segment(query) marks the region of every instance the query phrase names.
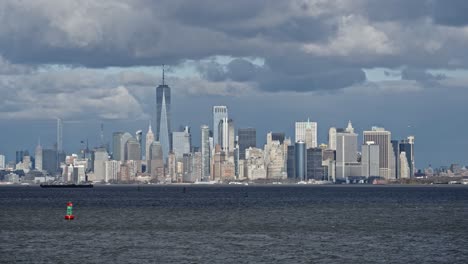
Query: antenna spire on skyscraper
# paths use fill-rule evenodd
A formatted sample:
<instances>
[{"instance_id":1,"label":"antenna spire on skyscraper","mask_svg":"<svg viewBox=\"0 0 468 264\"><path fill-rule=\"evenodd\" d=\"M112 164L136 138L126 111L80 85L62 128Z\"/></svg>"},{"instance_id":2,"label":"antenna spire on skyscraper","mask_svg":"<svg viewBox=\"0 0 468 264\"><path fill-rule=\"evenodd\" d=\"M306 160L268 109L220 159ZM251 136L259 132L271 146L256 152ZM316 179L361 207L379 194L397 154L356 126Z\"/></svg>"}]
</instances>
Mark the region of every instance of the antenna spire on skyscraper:
<instances>
[{"instance_id":1,"label":"antenna spire on skyscraper","mask_svg":"<svg viewBox=\"0 0 468 264\"><path fill-rule=\"evenodd\" d=\"M163 63L162 68L162 85L165 85L165 66Z\"/></svg>"}]
</instances>

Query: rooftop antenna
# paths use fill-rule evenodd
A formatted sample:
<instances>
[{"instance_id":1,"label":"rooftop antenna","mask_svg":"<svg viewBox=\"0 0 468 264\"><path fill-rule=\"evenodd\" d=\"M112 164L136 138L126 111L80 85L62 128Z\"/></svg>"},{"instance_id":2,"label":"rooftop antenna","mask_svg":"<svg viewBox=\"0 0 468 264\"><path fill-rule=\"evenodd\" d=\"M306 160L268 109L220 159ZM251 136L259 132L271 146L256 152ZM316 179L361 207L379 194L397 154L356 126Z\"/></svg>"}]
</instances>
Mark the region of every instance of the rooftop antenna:
<instances>
[{"instance_id":1,"label":"rooftop antenna","mask_svg":"<svg viewBox=\"0 0 468 264\"><path fill-rule=\"evenodd\" d=\"M164 63L163 65L163 86L164 84Z\"/></svg>"},{"instance_id":2,"label":"rooftop antenna","mask_svg":"<svg viewBox=\"0 0 468 264\"><path fill-rule=\"evenodd\" d=\"M104 145L104 125L102 122L100 128L101 128L100 135L101 147L105 146Z\"/></svg>"}]
</instances>

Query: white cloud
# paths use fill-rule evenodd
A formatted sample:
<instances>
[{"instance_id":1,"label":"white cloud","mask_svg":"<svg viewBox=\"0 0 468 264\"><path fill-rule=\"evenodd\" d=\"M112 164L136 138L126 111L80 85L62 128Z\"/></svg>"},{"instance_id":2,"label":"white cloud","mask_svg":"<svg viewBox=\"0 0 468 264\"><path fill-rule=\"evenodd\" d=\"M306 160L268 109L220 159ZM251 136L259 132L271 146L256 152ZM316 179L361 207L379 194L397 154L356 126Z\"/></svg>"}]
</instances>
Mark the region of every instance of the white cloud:
<instances>
[{"instance_id":1,"label":"white cloud","mask_svg":"<svg viewBox=\"0 0 468 264\"><path fill-rule=\"evenodd\" d=\"M389 38L384 31L380 30L375 26L370 24L368 20L360 16L354 15L349 15L341 18L337 35L326 44L320 44L312 43L303 45L303 49L308 53L320 56L328 56L373 55L388 55L397 53L398 49Z\"/></svg>"}]
</instances>

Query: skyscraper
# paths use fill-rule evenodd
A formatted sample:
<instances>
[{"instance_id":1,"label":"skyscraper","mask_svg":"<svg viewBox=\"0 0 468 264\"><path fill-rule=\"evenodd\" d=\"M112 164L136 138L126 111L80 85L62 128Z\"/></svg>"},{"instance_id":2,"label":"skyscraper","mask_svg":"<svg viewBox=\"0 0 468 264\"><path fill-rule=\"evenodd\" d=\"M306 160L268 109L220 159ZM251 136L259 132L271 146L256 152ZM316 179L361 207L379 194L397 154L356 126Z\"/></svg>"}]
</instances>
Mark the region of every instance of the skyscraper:
<instances>
[{"instance_id":1,"label":"skyscraper","mask_svg":"<svg viewBox=\"0 0 468 264\"><path fill-rule=\"evenodd\" d=\"M229 119L228 122L228 151L229 155L233 155L233 154L235 147L235 132L234 121L231 119Z\"/></svg>"},{"instance_id":2,"label":"skyscraper","mask_svg":"<svg viewBox=\"0 0 468 264\"><path fill-rule=\"evenodd\" d=\"M369 141L362 145L362 154L361 158L362 170L362 176L367 177L375 177L380 175L379 168L379 146L374 143L375 142Z\"/></svg>"},{"instance_id":3,"label":"skyscraper","mask_svg":"<svg viewBox=\"0 0 468 264\"><path fill-rule=\"evenodd\" d=\"M150 159L149 170L151 175L153 179L156 179L160 181L163 180L164 174L164 163L163 158L162 147L160 143L156 141L155 141L151 144L150 151Z\"/></svg>"},{"instance_id":4,"label":"skyscraper","mask_svg":"<svg viewBox=\"0 0 468 264\"><path fill-rule=\"evenodd\" d=\"M357 166L357 135L352 127L351 121L349 122L346 130L339 130L336 134L336 179L344 179L349 176L355 176L352 171L352 167ZM360 174L360 167L359 172L355 174Z\"/></svg>"},{"instance_id":5,"label":"skyscraper","mask_svg":"<svg viewBox=\"0 0 468 264\"><path fill-rule=\"evenodd\" d=\"M203 181L209 181L210 173L210 150L209 133L210 135L209 127L206 125L202 125L201 128L201 152L202 158L201 156L202 168L202 177Z\"/></svg>"},{"instance_id":6,"label":"skyscraper","mask_svg":"<svg viewBox=\"0 0 468 264\"><path fill-rule=\"evenodd\" d=\"M282 143L283 145L285 138L285 133L281 132L272 132L271 135L272 140L275 141L279 141L281 145Z\"/></svg>"},{"instance_id":7,"label":"skyscraper","mask_svg":"<svg viewBox=\"0 0 468 264\"><path fill-rule=\"evenodd\" d=\"M43 156L42 147L40 143L41 142L39 142L35 150L35 169L39 171L42 171L43 167Z\"/></svg>"},{"instance_id":8,"label":"skyscraper","mask_svg":"<svg viewBox=\"0 0 468 264\"><path fill-rule=\"evenodd\" d=\"M400 163L400 170L399 168L400 174L400 178L403 179L407 179L411 178L410 173L410 166L405 151L400 152L400 153L399 159L400 159L399 165Z\"/></svg>"},{"instance_id":9,"label":"skyscraper","mask_svg":"<svg viewBox=\"0 0 468 264\"><path fill-rule=\"evenodd\" d=\"M337 129L335 127L331 127L329 130L329 133L328 138L329 142L328 149L335 150L336 150L336 137Z\"/></svg>"},{"instance_id":10,"label":"skyscraper","mask_svg":"<svg viewBox=\"0 0 468 264\"><path fill-rule=\"evenodd\" d=\"M183 131L176 131L172 133L173 150L172 150L176 157L176 159L180 159L179 160L183 158L183 154L190 153L191 151L191 138L190 127L186 126Z\"/></svg>"},{"instance_id":11,"label":"skyscraper","mask_svg":"<svg viewBox=\"0 0 468 264\"><path fill-rule=\"evenodd\" d=\"M415 137L414 136L410 136L406 139L401 141L399 145L399 149L400 153L405 152L404 158L405 157L407 161L410 178L414 177L415 167L414 148L414 141Z\"/></svg>"},{"instance_id":12,"label":"skyscraper","mask_svg":"<svg viewBox=\"0 0 468 264\"><path fill-rule=\"evenodd\" d=\"M224 152L228 152L229 146L229 127L228 118L226 117L221 119L218 125L218 140L217 144L219 144Z\"/></svg>"},{"instance_id":13,"label":"skyscraper","mask_svg":"<svg viewBox=\"0 0 468 264\"><path fill-rule=\"evenodd\" d=\"M228 111L227 106L213 106L213 140L215 145L218 144L219 144L219 136L220 138L219 131L219 125L220 121L224 118L228 119Z\"/></svg>"},{"instance_id":14,"label":"skyscraper","mask_svg":"<svg viewBox=\"0 0 468 264\"><path fill-rule=\"evenodd\" d=\"M163 156L163 161L165 161L171 149L170 135L171 133L171 90L169 86L165 84L164 69L163 67L162 80L162 84L156 88L156 123L157 127L156 132L156 141L159 141L161 144Z\"/></svg>"},{"instance_id":15,"label":"skyscraper","mask_svg":"<svg viewBox=\"0 0 468 264\"><path fill-rule=\"evenodd\" d=\"M5 167L5 156L4 155L0 155L0 169L4 169Z\"/></svg>"},{"instance_id":16,"label":"skyscraper","mask_svg":"<svg viewBox=\"0 0 468 264\"><path fill-rule=\"evenodd\" d=\"M153 135L151 124L150 122L149 126L148 131L146 135L145 146L145 159L148 161L150 161L150 149L151 145L155 140L154 133Z\"/></svg>"},{"instance_id":17,"label":"skyscraper","mask_svg":"<svg viewBox=\"0 0 468 264\"><path fill-rule=\"evenodd\" d=\"M239 154L239 159L245 159L245 150L250 147L256 148L256 129L254 128L239 128L238 130L238 134Z\"/></svg>"},{"instance_id":18,"label":"skyscraper","mask_svg":"<svg viewBox=\"0 0 468 264\"><path fill-rule=\"evenodd\" d=\"M121 139L124 133L125 132L114 132L112 138L112 156L113 160L117 160L118 161L123 160L123 156L121 160L120 148L121 150Z\"/></svg>"},{"instance_id":19,"label":"skyscraper","mask_svg":"<svg viewBox=\"0 0 468 264\"><path fill-rule=\"evenodd\" d=\"M306 145L304 141L300 140L295 143L295 178L297 181L301 181L306 180L307 166L307 156Z\"/></svg>"},{"instance_id":20,"label":"skyscraper","mask_svg":"<svg viewBox=\"0 0 468 264\"><path fill-rule=\"evenodd\" d=\"M125 160L140 161L141 159L141 147L139 142L134 138L132 137L128 139L125 146Z\"/></svg>"},{"instance_id":21,"label":"skyscraper","mask_svg":"<svg viewBox=\"0 0 468 264\"><path fill-rule=\"evenodd\" d=\"M312 179L317 180L323 180L324 178L324 169L322 165L322 149L320 148L310 148L306 150L306 159L307 165L306 163L307 172L306 170L307 178L308 180Z\"/></svg>"},{"instance_id":22,"label":"skyscraper","mask_svg":"<svg viewBox=\"0 0 468 264\"><path fill-rule=\"evenodd\" d=\"M302 141L304 141L306 145L306 148L313 148L317 147L317 123L315 122L310 122L310 120L309 120L305 122L296 122L295 125L295 142Z\"/></svg>"},{"instance_id":23,"label":"skyscraper","mask_svg":"<svg viewBox=\"0 0 468 264\"><path fill-rule=\"evenodd\" d=\"M55 149L43 149L42 152L42 169L47 172L51 175L55 175L57 171L58 167L57 158L58 160L57 150Z\"/></svg>"},{"instance_id":24,"label":"skyscraper","mask_svg":"<svg viewBox=\"0 0 468 264\"><path fill-rule=\"evenodd\" d=\"M107 182L109 180L107 179L106 178L106 163L108 160L108 154L105 148L100 148L95 150L94 155L94 166L93 164L94 170L95 180L98 181L103 181Z\"/></svg>"},{"instance_id":25,"label":"skyscraper","mask_svg":"<svg viewBox=\"0 0 468 264\"><path fill-rule=\"evenodd\" d=\"M383 128L373 126L371 131L364 131L363 134L364 138L364 142L371 141L375 142L375 144L379 146L379 153L380 177L387 179L392 179L394 176L394 157L393 150L391 142L391 132L387 131Z\"/></svg>"},{"instance_id":26,"label":"skyscraper","mask_svg":"<svg viewBox=\"0 0 468 264\"><path fill-rule=\"evenodd\" d=\"M60 153L63 151L63 123L61 119L59 118L57 118L57 152Z\"/></svg>"}]
</instances>

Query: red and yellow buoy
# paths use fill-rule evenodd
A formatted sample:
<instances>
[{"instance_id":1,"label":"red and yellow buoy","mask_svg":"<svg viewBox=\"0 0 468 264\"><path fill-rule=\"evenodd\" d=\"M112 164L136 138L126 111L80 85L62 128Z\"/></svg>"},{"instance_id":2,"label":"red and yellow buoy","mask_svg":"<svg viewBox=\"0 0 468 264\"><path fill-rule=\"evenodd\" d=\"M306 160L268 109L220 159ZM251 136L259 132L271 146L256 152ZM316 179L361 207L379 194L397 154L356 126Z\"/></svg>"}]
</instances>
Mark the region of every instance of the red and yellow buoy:
<instances>
[{"instance_id":1,"label":"red and yellow buoy","mask_svg":"<svg viewBox=\"0 0 468 264\"><path fill-rule=\"evenodd\" d=\"M72 220L74 219L74 215L72 213L72 208L73 204L70 202L68 202L67 205L67 214L65 216L65 220Z\"/></svg>"}]
</instances>

